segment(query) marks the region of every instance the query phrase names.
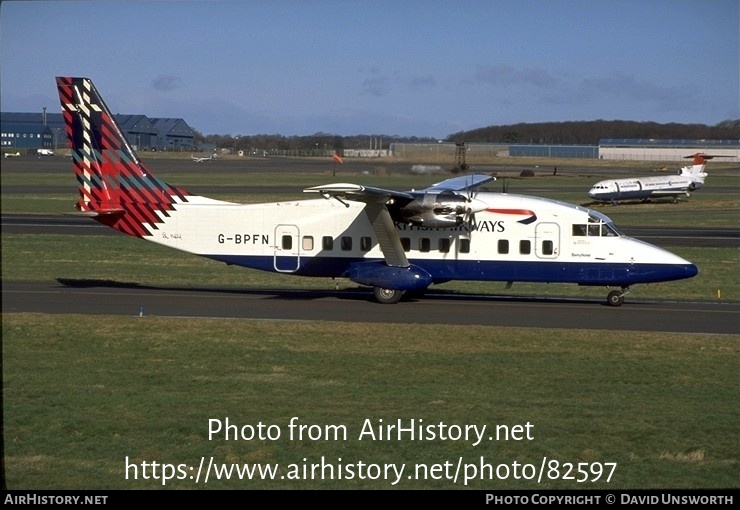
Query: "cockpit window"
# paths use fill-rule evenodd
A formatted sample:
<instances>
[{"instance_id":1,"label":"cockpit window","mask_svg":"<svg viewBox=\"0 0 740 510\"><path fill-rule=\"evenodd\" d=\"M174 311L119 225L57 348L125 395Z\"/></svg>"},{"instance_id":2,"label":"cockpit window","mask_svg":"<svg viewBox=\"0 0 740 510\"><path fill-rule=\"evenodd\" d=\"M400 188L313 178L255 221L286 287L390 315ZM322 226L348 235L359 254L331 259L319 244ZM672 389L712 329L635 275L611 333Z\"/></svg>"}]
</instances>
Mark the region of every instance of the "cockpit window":
<instances>
[{"instance_id":1,"label":"cockpit window","mask_svg":"<svg viewBox=\"0 0 740 510\"><path fill-rule=\"evenodd\" d=\"M620 234L616 227L612 224L604 223L602 226L602 236L611 237L619 237Z\"/></svg>"},{"instance_id":2,"label":"cockpit window","mask_svg":"<svg viewBox=\"0 0 740 510\"><path fill-rule=\"evenodd\" d=\"M614 225L613 223L600 222L591 217L588 224L572 224L572 235L576 237L582 237L586 236L591 237L619 237L620 233Z\"/></svg>"}]
</instances>

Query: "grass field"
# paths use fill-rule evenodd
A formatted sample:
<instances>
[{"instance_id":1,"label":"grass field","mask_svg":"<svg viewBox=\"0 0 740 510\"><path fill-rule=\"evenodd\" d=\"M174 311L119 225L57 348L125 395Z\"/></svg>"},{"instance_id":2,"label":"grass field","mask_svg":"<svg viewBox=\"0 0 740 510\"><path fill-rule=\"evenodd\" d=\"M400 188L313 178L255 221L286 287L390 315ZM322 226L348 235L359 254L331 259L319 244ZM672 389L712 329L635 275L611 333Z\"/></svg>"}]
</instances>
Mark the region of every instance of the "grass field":
<instances>
[{"instance_id":1,"label":"grass field","mask_svg":"<svg viewBox=\"0 0 740 510\"><path fill-rule=\"evenodd\" d=\"M10 314L3 319L6 478L10 489L232 488L237 489L301 488L370 489L471 488L736 488L738 477L737 337L513 328L432 326L236 320L69 316ZM202 457L224 466L277 466L276 479L219 479L212 471L209 483L194 481ZM397 423L447 424L449 436L424 439L381 435L377 426ZM183 467L168 471L171 480L142 479L142 463L154 462ZM426 469L446 463L466 465L467 485L460 474L456 483L439 467L435 478ZM452 426L488 426L484 441L453 435ZM402 478L382 476L369 465L405 466ZM518 479L514 477L514 462L539 468L544 461L548 467L541 482L531 478L534 467L521 467ZM234 428L228 440L223 430L210 438L212 419L226 427L226 419ZM497 437L493 428L521 426L519 436ZM336 469L303 474L303 467L323 461ZM303 427L302 438L288 426L294 416ZM354 477L345 469L339 481L339 465L352 466ZM360 479L359 462L367 464L366 478ZM490 464L497 471L480 470Z\"/></svg>"},{"instance_id":2,"label":"grass field","mask_svg":"<svg viewBox=\"0 0 740 510\"><path fill-rule=\"evenodd\" d=\"M401 325L353 323L28 314L3 314L2 337L5 477L8 489L351 489L738 488L740 443L738 439L738 335L677 334L624 331ZM153 284L320 288L336 282L273 275L224 265L119 236L2 235L2 280L102 279ZM737 227L740 223L740 197L736 170L720 170L713 184L681 204L640 204L600 208L623 226L670 225ZM740 255L736 248L670 248L700 266L700 275L691 281L634 287L640 297L711 301L740 299ZM278 174L271 176L190 172L166 177L171 183L223 185L219 198L239 196L228 188L243 185L312 185L332 181L328 175ZM62 213L76 199L73 188L69 194L2 194L2 213ZM582 188L594 178L576 175L512 181L512 187L571 201L582 201ZM68 185L71 174L2 174L2 185ZM338 179L402 189L420 177L381 172ZM399 425L434 426L435 438L379 437L380 425ZM587 295L604 289L516 284L511 292ZM441 422L447 433L486 425L485 439L439 436ZM198 474L201 461L233 468L230 477L212 470L207 484ZM236 468L276 468L272 475L239 478ZM452 290L503 293L490 285L448 284ZM235 425L230 438L220 432L209 438L209 424ZM514 438L495 437L498 425L521 433ZM290 429L293 417L304 429Z\"/></svg>"}]
</instances>

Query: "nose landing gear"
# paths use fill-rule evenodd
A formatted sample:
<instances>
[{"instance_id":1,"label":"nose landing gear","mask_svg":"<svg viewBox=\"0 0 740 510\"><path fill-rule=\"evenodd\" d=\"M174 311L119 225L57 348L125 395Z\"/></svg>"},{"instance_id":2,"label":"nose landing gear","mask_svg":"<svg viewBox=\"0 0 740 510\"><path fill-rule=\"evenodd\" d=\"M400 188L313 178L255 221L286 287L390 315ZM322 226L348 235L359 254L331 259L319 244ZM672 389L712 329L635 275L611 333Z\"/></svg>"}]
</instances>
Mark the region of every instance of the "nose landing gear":
<instances>
[{"instance_id":1,"label":"nose landing gear","mask_svg":"<svg viewBox=\"0 0 740 510\"><path fill-rule=\"evenodd\" d=\"M608 305L616 307L620 306L624 303L624 299L625 295L629 293L630 291L628 287L623 287L622 290L615 290L608 293L606 300Z\"/></svg>"}]
</instances>

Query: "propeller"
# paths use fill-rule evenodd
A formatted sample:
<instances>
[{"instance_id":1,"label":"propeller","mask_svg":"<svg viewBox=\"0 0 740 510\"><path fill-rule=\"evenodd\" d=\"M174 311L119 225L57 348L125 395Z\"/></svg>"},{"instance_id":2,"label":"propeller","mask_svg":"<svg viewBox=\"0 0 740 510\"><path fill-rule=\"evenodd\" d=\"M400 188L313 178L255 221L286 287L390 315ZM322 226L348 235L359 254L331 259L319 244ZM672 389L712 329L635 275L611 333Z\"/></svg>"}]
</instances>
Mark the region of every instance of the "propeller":
<instances>
[{"instance_id":1,"label":"propeller","mask_svg":"<svg viewBox=\"0 0 740 510\"><path fill-rule=\"evenodd\" d=\"M464 221L468 223L472 227L475 223L475 213L485 210L488 204L477 199L478 191L478 186L472 186L473 182L472 176L471 175L470 185L467 186L467 204L466 209L464 212Z\"/></svg>"}]
</instances>

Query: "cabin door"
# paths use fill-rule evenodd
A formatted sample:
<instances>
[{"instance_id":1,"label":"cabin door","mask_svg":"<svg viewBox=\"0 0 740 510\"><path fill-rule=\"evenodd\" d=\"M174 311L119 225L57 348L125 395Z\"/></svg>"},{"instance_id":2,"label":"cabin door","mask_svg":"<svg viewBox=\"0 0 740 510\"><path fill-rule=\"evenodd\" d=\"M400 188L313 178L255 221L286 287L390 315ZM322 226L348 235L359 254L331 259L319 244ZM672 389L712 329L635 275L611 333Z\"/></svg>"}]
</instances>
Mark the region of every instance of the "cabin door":
<instances>
[{"instance_id":1,"label":"cabin door","mask_svg":"<svg viewBox=\"0 0 740 510\"><path fill-rule=\"evenodd\" d=\"M279 272L293 272L297 271L300 265L300 254L299 231L297 225L290 225L282 224L276 226L275 230L274 263L275 270Z\"/></svg>"},{"instance_id":2,"label":"cabin door","mask_svg":"<svg viewBox=\"0 0 740 510\"><path fill-rule=\"evenodd\" d=\"M549 259L553 259L559 256L560 249L559 245L560 233L560 229L557 223L543 222L537 224L535 232L535 253L538 258Z\"/></svg>"}]
</instances>

